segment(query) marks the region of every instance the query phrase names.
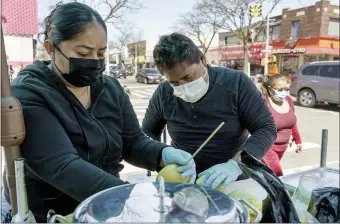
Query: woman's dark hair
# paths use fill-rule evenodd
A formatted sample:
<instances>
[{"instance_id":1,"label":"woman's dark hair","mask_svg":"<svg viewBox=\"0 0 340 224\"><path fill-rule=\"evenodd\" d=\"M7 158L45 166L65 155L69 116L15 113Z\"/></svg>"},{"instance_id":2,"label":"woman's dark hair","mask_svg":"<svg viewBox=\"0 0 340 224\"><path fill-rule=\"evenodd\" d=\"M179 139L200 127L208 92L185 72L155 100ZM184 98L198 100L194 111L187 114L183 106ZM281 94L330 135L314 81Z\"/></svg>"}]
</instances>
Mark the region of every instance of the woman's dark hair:
<instances>
[{"instance_id":1,"label":"woman's dark hair","mask_svg":"<svg viewBox=\"0 0 340 224\"><path fill-rule=\"evenodd\" d=\"M154 48L153 52L153 56L156 66L161 69L165 68L170 69L174 68L178 63L182 63L184 62L190 64L194 64L199 63L201 58L202 54L198 48L193 41L189 38L181 34L177 33L171 33L173 34L161 36L159 41Z\"/></svg>"},{"instance_id":2,"label":"woman's dark hair","mask_svg":"<svg viewBox=\"0 0 340 224\"><path fill-rule=\"evenodd\" d=\"M287 77L283 75L279 74L274 74L276 75L267 76L269 75L264 76L263 80L261 84L261 91L262 95L267 96L271 96L269 89L269 87L271 87L275 86L276 81L278 81L280 79L285 79L283 80L288 81Z\"/></svg>"},{"instance_id":3,"label":"woman's dark hair","mask_svg":"<svg viewBox=\"0 0 340 224\"><path fill-rule=\"evenodd\" d=\"M48 16L44 19L45 29L44 36L45 34L45 40L50 40L53 44L58 46L60 42L73 39L85 31L89 24L93 23L97 23L102 25L107 33L107 29L105 23L99 13L94 10L90 7L82 3L74 2L64 4L60 2L52 8L52 10Z\"/></svg>"}]
</instances>

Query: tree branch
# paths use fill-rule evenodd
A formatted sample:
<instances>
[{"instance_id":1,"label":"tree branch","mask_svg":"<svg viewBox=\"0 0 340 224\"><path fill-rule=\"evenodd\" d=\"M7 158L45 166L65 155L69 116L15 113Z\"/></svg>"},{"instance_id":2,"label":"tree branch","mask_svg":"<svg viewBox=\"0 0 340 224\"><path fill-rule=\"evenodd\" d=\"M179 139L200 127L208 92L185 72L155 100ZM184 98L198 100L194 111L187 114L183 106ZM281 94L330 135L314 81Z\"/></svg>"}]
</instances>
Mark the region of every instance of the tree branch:
<instances>
[{"instance_id":1,"label":"tree branch","mask_svg":"<svg viewBox=\"0 0 340 224\"><path fill-rule=\"evenodd\" d=\"M224 26L226 19L225 17L221 17L216 15L216 13L213 13L206 8L199 4L196 4L191 12L181 15L174 28L176 30L184 33L190 36L200 43L200 44L203 49L203 53L205 54L210 46L214 37L220 29Z\"/></svg>"}]
</instances>

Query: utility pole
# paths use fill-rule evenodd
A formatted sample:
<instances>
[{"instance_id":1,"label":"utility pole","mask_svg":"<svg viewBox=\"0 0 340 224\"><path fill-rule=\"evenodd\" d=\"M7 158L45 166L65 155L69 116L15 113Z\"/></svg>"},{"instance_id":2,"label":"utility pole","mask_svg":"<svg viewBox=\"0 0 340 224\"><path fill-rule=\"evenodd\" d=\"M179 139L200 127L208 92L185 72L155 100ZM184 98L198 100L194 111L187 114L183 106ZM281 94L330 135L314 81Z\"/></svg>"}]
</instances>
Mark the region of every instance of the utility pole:
<instances>
[{"instance_id":1,"label":"utility pole","mask_svg":"<svg viewBox=\"0 0 340 224\"><path fill-rule=\"evenodd\" d=\"M138 65L138 49L137 51L138 46L138 42L135 42L135 72L137 76L137 72L138 66L137 63Z\"/></svg>"},{"instance_id":2,"label":"utility pole","mask_svg":"<svg viewBox=\"0 0 340 224\"><path fill-rule=\"evenodd\" d=\"M109 77L110 73L110 50L109 39L107 42L107 50L106 65L106 75L108 75Z\"/></svg>"},{"instance_id":3,"label":"utility pole","mask_svg":"<svg viewBox=\"0 0 340 224\"><path fill-rule=\"evenodd\" d=\"M268 50L269 46L268 47L269 43L269 28L270 14L269 12L267 16L266 29L266 39L265 52L265 56L264 71L264 75L268 75L268 58L269 48Z\"/></svg>"},{"instance_id":4,"label":"utility pole","mask_svg":"<svg viewBox=\"0 0 340 224\"><path fill-rule=\"evenodd\" d=\"M261 17L262 15L262 5L261 3L263 2L259 2L257 3L252 6L250 6L249 11L249 16L252 20L252 18ZM248 76L252 75L251 74L250 64L250 60L251 60L249 56L249 58L247 68ZM251 44L255 41L257 40L253 40L253 38L252 37Z\"/></svg>"}]
</instances>

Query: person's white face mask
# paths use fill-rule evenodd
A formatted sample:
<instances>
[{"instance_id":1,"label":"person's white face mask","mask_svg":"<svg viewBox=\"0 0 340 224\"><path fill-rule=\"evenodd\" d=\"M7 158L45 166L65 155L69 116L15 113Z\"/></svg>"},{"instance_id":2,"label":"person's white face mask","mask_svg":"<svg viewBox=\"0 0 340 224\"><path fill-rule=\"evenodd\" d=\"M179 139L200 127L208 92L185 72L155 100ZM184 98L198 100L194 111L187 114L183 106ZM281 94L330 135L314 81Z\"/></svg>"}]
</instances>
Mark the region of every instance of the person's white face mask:
<instances>
[{"instance_id":1,"label":"person's white face mask","mask_svg":"<svg viewBox=\"0 0 340 224\"><path fill-rule=\"evenodd\" d=\"M194 103L201 99L207 92L209 87L209 80L208 71L206 68L206 73L198 79L183 85L177 86L173 86L175 96L180 98L189 103ZM207 77L207 81L205 81L204 77Z\"/></svg>"}]
</instances>

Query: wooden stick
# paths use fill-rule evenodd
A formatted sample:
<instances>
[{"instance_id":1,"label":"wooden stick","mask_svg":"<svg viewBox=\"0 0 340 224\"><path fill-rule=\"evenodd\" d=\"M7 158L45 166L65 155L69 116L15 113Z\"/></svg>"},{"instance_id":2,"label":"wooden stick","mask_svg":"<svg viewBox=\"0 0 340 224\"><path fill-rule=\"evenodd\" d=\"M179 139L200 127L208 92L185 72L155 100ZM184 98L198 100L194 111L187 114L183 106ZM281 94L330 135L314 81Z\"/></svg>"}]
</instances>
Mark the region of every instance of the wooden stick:
<instances>
[{"instance_id":1,"label":"wooden stick","mask_svg":"<svg viewBox=\"0 0 340 224\"><path fill-rule=\"evenodd\" d=\"M193 159L202 149L214 136L223 126L226 123L222 122L214 131L203 143L196 151L192 156L187 162L187 163L191 161L191 159Z\"/></svg>"}]
</instances>

